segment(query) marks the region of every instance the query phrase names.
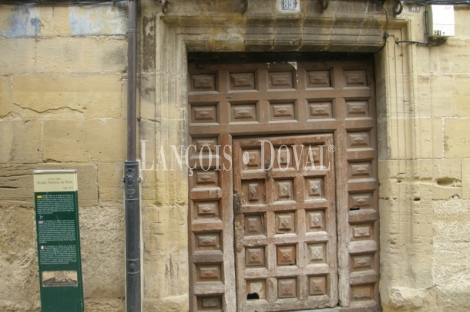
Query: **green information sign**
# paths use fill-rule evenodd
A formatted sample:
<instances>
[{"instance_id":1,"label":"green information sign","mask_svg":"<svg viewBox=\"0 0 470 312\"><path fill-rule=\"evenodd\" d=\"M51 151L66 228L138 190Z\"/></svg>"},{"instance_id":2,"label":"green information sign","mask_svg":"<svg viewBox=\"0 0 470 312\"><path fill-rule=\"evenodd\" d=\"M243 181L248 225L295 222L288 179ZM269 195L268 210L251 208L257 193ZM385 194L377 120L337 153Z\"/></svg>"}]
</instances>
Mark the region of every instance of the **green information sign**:
<instances>
[{"instance_id":1,"label":"green information sign","mask_svg":"<svg viewBox=\"0 0 470 312\"><path fill-rule=\"evenodd\" d=\"M41 306L41 312L84 312L84 307L80 249L80 242L78 212L78 191L77 174L75 170L43 170L34 172L34 184L36 215L36 220Z\"/></svg>"}]
</instances>

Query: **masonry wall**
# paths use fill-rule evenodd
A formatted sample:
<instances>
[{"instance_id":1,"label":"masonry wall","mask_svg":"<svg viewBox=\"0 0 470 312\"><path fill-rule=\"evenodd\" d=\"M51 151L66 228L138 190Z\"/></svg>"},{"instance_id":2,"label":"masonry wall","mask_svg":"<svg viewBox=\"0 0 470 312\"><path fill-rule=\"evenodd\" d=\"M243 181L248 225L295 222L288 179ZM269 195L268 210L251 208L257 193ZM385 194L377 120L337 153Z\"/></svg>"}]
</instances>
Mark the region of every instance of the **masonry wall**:
<instances>
[{"instance_id":1,"label":"masonry wall","mask_svg":"<svg viewBox=\"0 0 470 312\"><path fill-rule=\"evenodd\" d=\"M25 5L21 6L0 5L0 256L0 311L39 311L39 289L34 212L32 171L36 169L77 169L79 180L79 203L84 294L86 311L123 311L125 294L123 189L121 180L126 141L125 82L127 43L127 6L125 2L116 5L74 6Z\"/></svg>"},{"instance_id":2,"label":"masonry wall","mask_svg":"<svg viewBox=\"0 0 470 312\"><path fill-rule=\"evenodd\" d=\"M378 89L379 128L382 133L379 143L382 147L379 165L381 229L381 294L384 311L468 311L470 307L468 296L470 290L468 258L470 254L468 241L470 237L469 164L470 149L467 132L470 113L468 85L470 77L470 56L468 52L470 41L470 32L467 26L470 18L470 12L466 6L455 6L455 36L439 47L418 46L414 44L393 44L395 40L424 40L424 7L420 7L420 13L412 13L407 6L402 14L392 21L391 37L384 55L376 55L378 85L388 90L383 93Z\"/></svg>"},{"instance_id":3,"label":"masonry wall","mask_svg":"<svg viewBox=\"0 0 470 312\"><path fill-rule=\"evenodd\" d=\"M124 227L122 174L126 140L126 2L89 6L0 6L0 231L0 311L39 311L36 243L34 217L32 169L78 168L82 256L86 311L124 311L125 281ZM456 35L438 48L394 43L396 39L424 40L423 6L419 13L412 13L407 6L400 16L394 17L388 0L390 38L384 49L375 54L376 72L379 150L381 265L380 292L384 311L470 311L470 244L470 150L467 129L470 118L470 29L470 12L466 6L456 6ZM267 43L257 34L246 36L246 23L239 13L219 14L243 9L229 0L212 5L206 1L179 1L163 16L156 1L142 1L140 13L140 38L139 133L146 146L142 186L143 290L145 311L184 311L188 309L187 171L162 171L160 146L187 144L186 51L244 51L247 43ZM274 13L264 8L261 1L249 1L266 18L275 17ZM295 49L272 41L272 47L286 50ZM317 10L315 14L334 17L332 11L321 13ZM346 45L335 50L346 51L355 47ZM342 4L331 1L330 11ZM167 166L171 167L171 155L166 155ZM379 32L383 31L385 18L382 17ZM354 14L368 14L367 8Z\"/></svg>"}]
</instances>

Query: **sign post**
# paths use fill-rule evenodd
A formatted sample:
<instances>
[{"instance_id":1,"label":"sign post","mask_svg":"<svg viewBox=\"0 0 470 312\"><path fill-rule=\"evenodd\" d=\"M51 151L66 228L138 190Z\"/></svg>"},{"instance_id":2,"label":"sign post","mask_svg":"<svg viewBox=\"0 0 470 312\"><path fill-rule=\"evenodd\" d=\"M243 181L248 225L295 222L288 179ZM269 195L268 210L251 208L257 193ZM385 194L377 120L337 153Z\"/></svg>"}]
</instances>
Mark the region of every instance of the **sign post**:
<instances>
[{"instance_id":1,"label":"sign post","mask_svg":"<svg viewBox=\"0 0 470 312\"><path fill-rule=\"evenodd\" d=\"M39 271L41 306L41 312L60 312L64 311L83 312L84 308L80 247L80 242L78 212L78 187L76 170L36 170L34 174L34 187Z\"/></svg>"}]
</instances>

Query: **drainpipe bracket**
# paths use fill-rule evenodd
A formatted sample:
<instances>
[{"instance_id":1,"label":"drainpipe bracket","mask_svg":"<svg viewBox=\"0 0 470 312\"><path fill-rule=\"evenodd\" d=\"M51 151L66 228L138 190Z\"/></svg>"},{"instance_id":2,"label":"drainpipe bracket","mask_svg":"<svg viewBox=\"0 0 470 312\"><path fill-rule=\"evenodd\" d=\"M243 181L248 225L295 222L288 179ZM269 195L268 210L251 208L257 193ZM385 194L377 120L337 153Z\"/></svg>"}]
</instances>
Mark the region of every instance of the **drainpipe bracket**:
<instances>
[{"instance_id":1,"label":"drainpipe bracket","mask_svg":"<svg viewBox=\"0 0 470 312\"><path fill-rule=\"evenodd\" d=\"M166 14L168 10L168 6L169 2L168 0L158 0L157 2L161 4L162 4L162 13L165 14Z\"/></svg>"}]
</instances>

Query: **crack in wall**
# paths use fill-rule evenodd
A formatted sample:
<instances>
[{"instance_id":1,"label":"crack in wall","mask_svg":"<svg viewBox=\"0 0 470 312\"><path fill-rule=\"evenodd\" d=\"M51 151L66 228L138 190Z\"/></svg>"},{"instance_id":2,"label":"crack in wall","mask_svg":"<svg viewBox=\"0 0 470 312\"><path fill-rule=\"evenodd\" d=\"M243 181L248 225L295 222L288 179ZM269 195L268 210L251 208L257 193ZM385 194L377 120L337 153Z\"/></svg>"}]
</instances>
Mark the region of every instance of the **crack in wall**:
<instances>
[{"instance_id":1,"label":"crack in wall","mask_svg":"<svg viewBox=\"0 0 470 312\"><path fill-rule=\"evenodd\" d=\"M30 107L26 107L16 103L11 103L15 106L21 109L22 110L30 111L36 114L45 115L45 114L49 114L62 113L67 114L71 112L79 113L80 114L84 117L85 117L85 113L81 110L69 107L50 108L43 110L38 110Z\"/></svg>"}]
</instances>

